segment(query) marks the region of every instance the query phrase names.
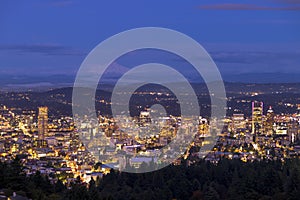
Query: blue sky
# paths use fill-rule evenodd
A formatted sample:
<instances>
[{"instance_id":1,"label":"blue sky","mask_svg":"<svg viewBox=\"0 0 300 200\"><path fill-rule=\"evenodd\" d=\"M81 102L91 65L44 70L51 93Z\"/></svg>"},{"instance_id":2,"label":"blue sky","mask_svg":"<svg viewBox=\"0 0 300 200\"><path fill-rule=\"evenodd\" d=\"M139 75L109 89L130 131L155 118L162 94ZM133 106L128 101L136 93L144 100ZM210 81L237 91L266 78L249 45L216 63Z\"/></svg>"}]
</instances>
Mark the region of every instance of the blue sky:
<instances>
[{"instance_id":1,"label":"blue sky","mask_svg":"<svg viewBox=\"0 0 300 200\"><path fill-rule=\"evenodd\" d=\"M67 74L75 75L87 53L93 49L98 43L115 34L125 30L140 27L152 26L170 28L185 33L199 42L211 54L223 76L256 73L300 73L300 0L237 0L225 1L205 0L199 1L191 0L187 1L177 0L154 0L148 1L142 0L118 1L112 0L108 1L46 0L41 1L35 0L20 1L8 0L1 0L0 5L0 75L34 75Z\"/></svg>"}]
</instances>

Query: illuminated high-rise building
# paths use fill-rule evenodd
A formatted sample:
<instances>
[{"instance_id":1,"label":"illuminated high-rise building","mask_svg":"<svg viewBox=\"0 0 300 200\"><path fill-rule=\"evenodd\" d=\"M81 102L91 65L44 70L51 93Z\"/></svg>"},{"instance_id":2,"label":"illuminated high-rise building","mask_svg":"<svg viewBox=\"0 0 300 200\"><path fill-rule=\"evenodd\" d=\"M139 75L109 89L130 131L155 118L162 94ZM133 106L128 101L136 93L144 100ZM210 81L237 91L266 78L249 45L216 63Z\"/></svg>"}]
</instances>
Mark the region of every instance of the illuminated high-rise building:
<instances>
[{"instance_id":1,"label":"illuminated high-rise building","mask_svg":"<svg viewBox=\"0 0 300 200\"><path fill-rule=\"evenodd\" d=\"M233 114L232 118L233 130L235 131L239 129L245 129L246 126L245 121L244 114L240 113L241 114Z\"/></svg>"},{"instance_id":2,"label":"illuminated high-rise building","mask_svg":"<svg viewBox=\"0 0 300 200\"><path fill-rule=\"evenodd\" d=\"M47 136L48 132L48 107L39 107L38 120L38 138L40 141L44 141Z\"/></svg>"},{"instance_id":3,"label":"illuminated high-rise building","mask_svg":"<svg viewBox=\"0 0 300 200\"><path fill-rule=\"evenodd\" d=\"M209 133L209 127L207 119L200 117L199 118L199 124L198 131L200 135L204 135Z\"/></svg>"},{"instance_id":4,"label":"illuminated high-rise building","mask_svg":"<svg viewBox=\"0 0 300 200\"><path fill-rule=\"evenodd\" d=\"M291 119L288 124L288 130L287 134L288 133L289 140L292 144L293 143L298 139L299 135L298 133L299 129L299 124L298 120L294 119Z\"/></svg>"},{"instance_id":5,"label":"illuminated high-rise building","mask_svg":"<svg viewBox=\"0 0 300 200\"><path fill-rule=\"evenodd\" d=\"M300 104L297 104L297 117L299 117L300 119Z\"/></svg>"},{"instance_id":6,"label":"illuminated high-rise building","mask_svg":"<svg viewBox=\"0 0 300 200\"><path fill-rule=\"evenodd\" d=\"M141 111L140 114L139 119L139 123L141 126L145 126L150 124L151 123L150 112L148 111Z\"/></svg>"},{"instance_id":7,"label":"illuminated high-rise building","mask_svg":"<svg viewBox=\"0 0 300 200\"><path fill-rule=\"evenodd\" d=\"M254 101L253 103L252 101L252 134L261 134L263 129L263 102Z\"/></svg>"},{"instance_id":8,"label":"illuminated high-rise building","mask_svg":"<svg viewBox=\"0 0 300 200\"><path fill-rule=\"evenodd\" d=\"M275 115L273 110L271 106L270 106L267 112L265 124L264 128L265 130L265 134L269 135L273 135L274 133L274 121L275 123L274 119Z\"/></svg>"}]
</instances>

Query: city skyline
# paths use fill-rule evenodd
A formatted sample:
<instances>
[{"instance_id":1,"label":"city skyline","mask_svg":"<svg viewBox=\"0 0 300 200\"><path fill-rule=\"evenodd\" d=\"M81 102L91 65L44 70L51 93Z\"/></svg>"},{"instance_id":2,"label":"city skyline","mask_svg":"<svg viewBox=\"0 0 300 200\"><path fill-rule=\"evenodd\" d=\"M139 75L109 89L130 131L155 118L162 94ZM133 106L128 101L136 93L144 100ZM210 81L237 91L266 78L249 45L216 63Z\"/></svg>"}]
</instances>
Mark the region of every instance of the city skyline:
<instances>
[{"instance_id":1,"label":"city skyline","mask_svg":"<svg viewBox=\"0 0 300 200\"><path fill-rule=\"evenodd\" d=\"M137 0L127 1L34 0L20 1L3 0L0 4L0 199L7 200L63 200L154 199L227 200L253 199L298 200L300 194L300 0L219 0L187 1L176 0L158 1Z\"/></svg>"},{"instance_id":2,"label":"city skyline","mask_svg":"<svg viewBox=\"0 0 300 200\"><path fill-rule=\"evenodd\" d=\"M103 115L98 116L99 123L81 118L75 129L72 116L63 116L56 114L48 118L48 107L37 107L38 115L35 110L23 110L0 106L0 128L1 132L0 143L0 160L7 161L18 155L26 156L24 163L30 174L36 172L37 168L31 166L33 161L41 159L53 162L53 158L61 159L68 166L59 168L36 164L43 174L54 173L60 178L61 169L69 174L77 174L87 183L93 178L109 173L109 168L136 173L145 170L143 163L151 166L151 162L159 168L160 164L155 159L161 158L156 150L169 144L173 137L178 134L178 129L181 125L181 116L161 116L157 118L149 117L154 114L151 109L141 112L139 116L132 116L136 124L128 124L125 132L119 129L117 121L109 116ZM180 164L182 158L192 163L200 159L217 164L222 158L231 159L236 159L246 162L260 161L265 159L272 160L297 158L300 154L300 104L290 105L296 107L295 112L289 113L278 113L269 107L265 113L262 101L244 102L251 105L251 115L245 116L246 110L241 110L225 117L223 129L214 126L212 119L200 115L197 123L197 127L193 141L185 152L176 159L170 157L174 166ZM213 149L209 149L206 156L201 158L196 149L204 147L211 142L210 138L215 130L218 137ZM153 122L160 124L159 133L155 134L151 131L144 135L136 135L137 127L144 128L150 127ZM92 167L98 163L105 165L100 171ZM86 146L82 144L81 140L91 140ZM99 153L90 152L93 148L98 149ZM173 155L177 152L168 151L167 155ZM129 160L125 159L124 153L130 155ZM111 142L101 139L101 137L109 138ZM67 179L60 179L65 183L69 184ZM18 126L21 131L14 132ZM130 120L124 115L124 121ZM179 133L182 137L188 133ZM116 157L108 159L111 155ZM114 142L114 147L109 143ZM163 158L164 162L169 159ZM87 170L82 170L83 166Z\"/></svg>"}]
</instances>

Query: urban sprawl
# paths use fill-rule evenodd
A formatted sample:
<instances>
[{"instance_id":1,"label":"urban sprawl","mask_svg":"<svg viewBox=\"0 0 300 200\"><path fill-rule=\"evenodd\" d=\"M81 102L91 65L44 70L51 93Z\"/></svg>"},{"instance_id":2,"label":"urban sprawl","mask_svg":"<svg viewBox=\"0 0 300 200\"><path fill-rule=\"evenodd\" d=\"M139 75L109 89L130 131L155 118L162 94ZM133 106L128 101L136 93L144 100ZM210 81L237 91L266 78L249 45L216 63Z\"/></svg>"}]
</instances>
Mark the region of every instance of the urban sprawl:
<instances>
[{"instance_id":1,"label":"urban sprawl","mask_svg":"<svg viewBox=\"0 0 300 200\"><path fill-rule=\"evenodd\" d=\"M198 153L202 147L210 143L213 132L217 134L217 139L211 150L202 158L209 162L216 163L221 159L238 159L244 162L250 162L262 160L279 160L283 162L287 159L300 156L300 133L300 113L282 114L275 111L271 106L267 106L267 112L264 113L264 102L252 101L252 116L248 117L241 113L236 113L223 119L221 129L213 127L211 120L201 117L197 117L196 123L189 123L189 127L185 127L186 131L180 132L181 117L171 116L158 117L156 122L152 116L156 114L151 110L142 111L139 116L128 119L122 119L126 122L132 120L134 125L120 128L113 118L98 115L98 122L91 121L87 118L82 120L75 126L73 118L69 116L63 116L59 118L48 117L48 107L39 107L37 112L25 110L20 114L16 114L13 108L9 108L4 105L0 106L0 162L10 162L18 156L24 167L24 172L29 176L37 172L47 176L54 183L59 180L68 185L78 177L84 182L88 183L92 179L97 179L110 172L111 168L126 169L126 168L137 169L142 166L146 167L157 161L160 150L171 142L178 134L182 134L181 139L185 141L185 135L193 134L193 140L186 146L179 147L179 152L184 148L183 154L179 156L168 148L164 151L164 156L159 158L161 162L173 160L172 164L179 165L185 159L187 164L193 164L203 157ZM83 145L81 138L91 141ZM154 123L159 128L155 129L150 125Z\"/></svg>"}]
</instances>

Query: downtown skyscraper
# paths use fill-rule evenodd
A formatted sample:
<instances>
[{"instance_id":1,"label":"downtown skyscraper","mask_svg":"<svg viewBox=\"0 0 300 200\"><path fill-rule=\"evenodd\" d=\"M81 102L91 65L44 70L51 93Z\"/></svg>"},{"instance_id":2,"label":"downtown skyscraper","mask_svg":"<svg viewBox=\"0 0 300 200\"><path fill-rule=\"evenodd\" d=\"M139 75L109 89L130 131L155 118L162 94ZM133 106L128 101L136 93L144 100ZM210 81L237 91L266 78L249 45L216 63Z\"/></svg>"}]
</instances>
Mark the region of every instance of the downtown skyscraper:
<instances>
[{"instance_id":1,"label":"downtown skyscraper","mask_svg":"<svg viewBox=\"0 0 300 200\"><path fill-rule=\"evenodd\" d=\"M46 144L45 137L47 137L48 131L48 107L39 107L38 118L38 146L45 146Z\"/></svg>"}]
</instances>

